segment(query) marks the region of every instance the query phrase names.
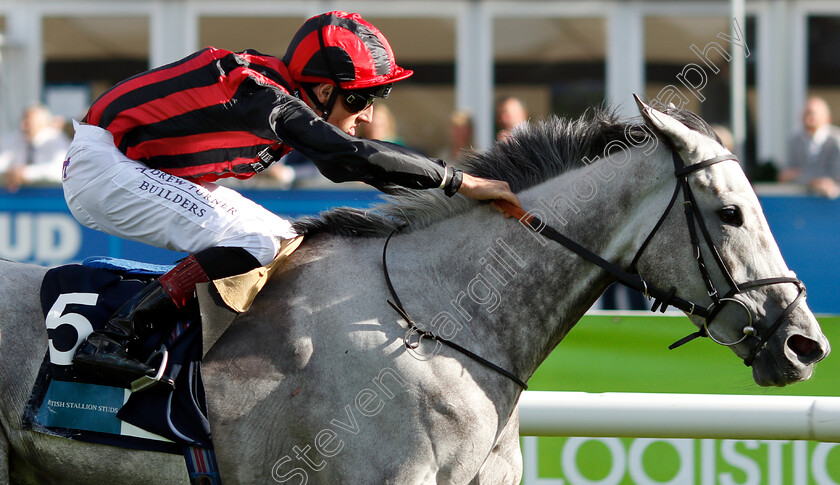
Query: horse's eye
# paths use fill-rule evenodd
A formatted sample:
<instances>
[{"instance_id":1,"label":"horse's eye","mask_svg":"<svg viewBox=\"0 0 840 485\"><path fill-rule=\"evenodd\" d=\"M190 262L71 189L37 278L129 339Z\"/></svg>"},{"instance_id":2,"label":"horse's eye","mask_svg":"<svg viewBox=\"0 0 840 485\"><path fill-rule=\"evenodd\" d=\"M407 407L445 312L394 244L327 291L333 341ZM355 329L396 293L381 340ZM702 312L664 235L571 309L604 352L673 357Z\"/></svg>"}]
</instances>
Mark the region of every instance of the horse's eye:
<instances>
[{"instance_id":1,"label":"horse's eye","mask_svg":"<svg viewBox=\"0 0 840 485\"><path fill-rule=\"evenodd\" d=\"M737 207L727 207L718 211L718 215L723 223L737 226L741 226L743 224L743 220L742 215L740 211Z\"/></svg>"}]
</instances>

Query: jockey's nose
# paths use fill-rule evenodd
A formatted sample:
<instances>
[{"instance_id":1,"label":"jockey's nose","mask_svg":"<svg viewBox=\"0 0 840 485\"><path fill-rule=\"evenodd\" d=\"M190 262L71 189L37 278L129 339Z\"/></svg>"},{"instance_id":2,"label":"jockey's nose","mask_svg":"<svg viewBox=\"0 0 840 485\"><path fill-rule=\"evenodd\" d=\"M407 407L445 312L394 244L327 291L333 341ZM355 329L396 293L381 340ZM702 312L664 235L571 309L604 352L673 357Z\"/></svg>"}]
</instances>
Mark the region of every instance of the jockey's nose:
<instances>
[{"instance_id":1,"label":"jockey's nose","mask_svg":"<svg viewBox=\"0 0 840 485\"><path fill-rule=\"evenodd\" d=\"M360 112L357 118L358 122L368 123L368 124L372 122L373 117L374 105L372 104Z\"/></svg>"}]
</instances>

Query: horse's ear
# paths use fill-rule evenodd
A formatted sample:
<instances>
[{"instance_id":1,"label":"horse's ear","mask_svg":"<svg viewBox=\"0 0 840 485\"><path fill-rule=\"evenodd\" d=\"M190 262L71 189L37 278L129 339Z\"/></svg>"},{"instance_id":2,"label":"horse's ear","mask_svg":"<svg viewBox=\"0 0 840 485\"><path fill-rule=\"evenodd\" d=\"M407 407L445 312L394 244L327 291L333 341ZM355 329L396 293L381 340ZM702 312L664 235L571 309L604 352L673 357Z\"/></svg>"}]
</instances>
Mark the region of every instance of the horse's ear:
<instances>
[{"instance_id":1,"label":"horse's ear","mask_svg":"<svg viewBox=\"0 0 840 485\"><path fill-rule=\"evenodd\" d=\"M671 142L670 144L677 149L682 149L686 148L687 141L691 139L691 130L685 125L669 115L655 109L642 101L638 96L634 94L634 98L637 104L639 110L646 124L654 133Z\"/></svg>"}]
</instances>

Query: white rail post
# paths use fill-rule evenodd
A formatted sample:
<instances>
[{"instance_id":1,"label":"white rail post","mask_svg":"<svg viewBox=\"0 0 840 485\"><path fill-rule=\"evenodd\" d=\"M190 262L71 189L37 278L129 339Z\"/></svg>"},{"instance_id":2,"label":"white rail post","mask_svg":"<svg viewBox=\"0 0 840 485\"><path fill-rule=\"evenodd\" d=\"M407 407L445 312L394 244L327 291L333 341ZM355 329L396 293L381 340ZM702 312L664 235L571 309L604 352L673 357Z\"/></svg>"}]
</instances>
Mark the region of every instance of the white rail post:
<instances>
[{"instance_id":1,"label":"white rail post","mask_svg":"<svg viewBox=\"0 0 840 485\"><path fill-rule=\"evenodd\" d=\"M527 391L520 397L520 436L647 437L658 438L760 439L777 440L810 440L840 443L840 397L721 395L686 394L606 393Z\"/></svg>"}]
</instances>

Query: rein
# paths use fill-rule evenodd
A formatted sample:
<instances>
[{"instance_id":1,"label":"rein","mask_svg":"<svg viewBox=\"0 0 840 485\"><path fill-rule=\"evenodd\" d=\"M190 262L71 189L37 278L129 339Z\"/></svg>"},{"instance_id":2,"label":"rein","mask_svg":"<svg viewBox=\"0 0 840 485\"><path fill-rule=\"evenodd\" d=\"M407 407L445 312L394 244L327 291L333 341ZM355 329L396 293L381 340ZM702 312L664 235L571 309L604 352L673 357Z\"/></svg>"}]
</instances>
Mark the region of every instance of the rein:
<instances>
[{"instance_id":1,"label":"rein","mask_svg":"<svg viewBox=\"0 0 840 485\"><path fill-rule=\"evenodd\" d=\"M670 345L668 349L674 349L699 337L708 337L717 344L733 347L751 337L756 340L744 361L745 366L752 366L754 359L806 295L804 284L796 277L779 277L759 279L741 283L735 283L709 233L689 183L689 176L698 171L724 161L738 161L737 157L731 154L715 157L687 167L678 152L672 152L677 183L669 204L634 256L630 268L635 268L639 260L675 205L679 194L683 193L685 218L698 267L712 303L707 307L676 296L677 289L673 286L666 290L650 285L637 273L629 272L608 261L559 232L523 209L503 200L493 200L493 205L539 234L552 240L572 251L588 262L598 265L625 286L640 293L653 302L651 310L665 312L669 305L688 313L704 319L703 326L697 331ZM785 283L795 284L799 292L796 297L765 332L759 332L753 325L753 314L746 304L734 296L760 287ZM523 389L527 389L527 384L513 373L485 359L457 344L418 327L406 312L391 282L386 261L387 248L392 236L401 230L396 228L388 237L383 248L383 268L387 285L394 302L387 300L388 304L410 325L406 336L416 333L419 337L417 343L412 346L406 337L405 344L407 348L416 348L424 337L447 345L514 381ZM742 328L743 337L733 342L724 342L714 337L709 331L709 326L727 302L738 304L748 313L749 323ZM715 285L704 259L698 235L697 226L715 262L731 289L722 296Z\"/></svg>"},{"instance_id":2,"label":"rein","mask_svg":"<svg viewBox=\"0 0 840 485\"><path fill-rule=\"evenodd\" d=\"M410 349L416 348L420 345L420 341L425 338L444 344L455 350L460 352L487 367L499 373L512 380L524 390L528 389L527 383L513 373L489 361L456 343L438 336L431 332L419 328L404 308L393 286L388 272L386 256L388 244L394 234L401 230L396 228L387 238L383 250L383 267L385 279L390 293L394 301L387 300L387 302L407 323L409 327L406 334L405 346ZM409 341L408 337L413 334L418 334L418 340L416 344L412 345Z\"/></svg>"},{"instance_id":3,"label":"rein","mask_svg":"<svg viewBox=\"0 0 840 485\"><path fill-rule=\"evenodd\" d=\"M751 366L756 356L804 298L805 290L803 283L796 277L778 277L755 280L738 284L733 279L711 238L689 183L689 175L723 161L738 161L737 157L731 154L715 157L687 167L678 152L672 152L677 183L669 204L635 255L630 267L634 269L641 256L668 216L681 191L684 197L684 211L696 260L712 303L708 308L678 297L675 286L665 290L647 284L639 274L631 273L606 260L557 231L524 210L506 201L496 200L493 204L531 229L571 250L584 259L603 268L620 283L654 301L650 311L659 310L664 313L667 307L671 306L704 319L703 327L673 344L668 349L674 349L698 337L708 337L716 343L727 346L735 346L751 336L758 339L744 360L745 365ZM798 287L798 294L764 334L760 336L753 324L753 314L746 304L734 296L759 287L790 282ZM735 342L722 342L711 335L708 327L727 302L733 302L741 306L749 315L749 322L742 330L743 336ZM697 231L698 227L718 267L732 289L721 297L712 279L704 260Z\"/></svg>"}]
</instances>

